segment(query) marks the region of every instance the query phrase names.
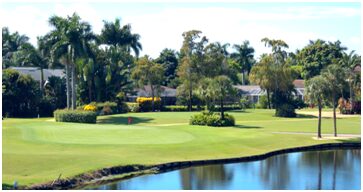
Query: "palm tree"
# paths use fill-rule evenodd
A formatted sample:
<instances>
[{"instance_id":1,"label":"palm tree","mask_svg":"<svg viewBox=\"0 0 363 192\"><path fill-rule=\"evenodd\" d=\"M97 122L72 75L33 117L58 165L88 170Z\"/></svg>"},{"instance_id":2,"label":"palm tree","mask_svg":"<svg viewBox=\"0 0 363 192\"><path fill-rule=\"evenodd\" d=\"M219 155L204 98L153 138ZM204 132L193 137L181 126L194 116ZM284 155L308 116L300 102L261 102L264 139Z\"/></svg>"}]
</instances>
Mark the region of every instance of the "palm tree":
<instances>
[{"instance_id":1,"label":"palm tree","mask_svg":"<svg viewBox=\"0 0 363 192\"><path fill-rule=\"evenodd\" d=\"M331 98L331 102L333 106L333 112L334 130L334 134L335 138L337 136L336 117L336 108L338 91L343 88L346 75L345 75L344 71L340 66L336 64L333 64L328 66L322 74L324 78L326 78L328 83L328 87L329 92L327 93L329 98Z\"/></svg>"},{"instance_id":2,"label":"palm tree","mask_svg":"<svg viewBox=\"0 0 363 192\"><path fill-rule=\"evenodd\" d=\"M11 34L8 28L3 26L2 31L2 54L3 64L3 68L6 68L10 66L15 64L14 60L14 55L25 45L29 46L29 39L26 35L21 35L17 32Z\"/></svg>"},{"instance_id":3,"label":"palm tree","mask_svg":"<svg viewBox=\"0 0 363 192\"><path fill-rule=\"evenodd\" d=\"M321 113L323 105L324 98L326 97L327 89L329 85L329 84L326 78L320 75L314 77L310 79L306 82L305 91L305 98L312 104L316 104L318 107L319 112L318 123L318 138L321 138Z\"/></svg>"},{"instance_id":4,"label":"palm tree","mask_svg":"<svg viewBox=\"0 0 363 192\"><path fill-rule=\"evenodd\" d=\"M244 41L243 44L239 45L236 44L232 46L236 51L236 52L231 54L231 57L236 60L239 64L242 70L242 84L245 84L245 75L247 75L248 76L254 63L255 63L254 57L254 53L255 51L253 47L249 46L249 41Z\"/></svg>"},{"instance_id":5,"label":"palm tree","mask_svg":"<svg viewBox=\"0 0 363 192\"><path fill-rule=\"evenodd\" d=\"M361 60L360 56L359 56L352 51L349 54L343 53L343 57L341 58L339 62L345 69L347 76L347 80L349 85L350 101L350 102L352 106L351 110L353 110L354 102L354 94L353 90L354 84L356 84L358 83L354 81L356 80L360 81L360 78L356 78L357 74L355 74L354 69L357 65L360 65L361 61Z\"/></svg>"},{"instance_id":6,"label":"palm tree","mask_svg":"<svg viewBox=\"0 0 363 192\"><path fill-rule=\"evenodd\" d=\"M104 26L99 37L99 40L101 44L105 44L110 45L116 47L120 47L125 48L129 53L131 49L132 49L136 56L137 57L138 57L141 50L142 50L142 46L140 42L140 35L131 33L131 25L125 25L121 27L120 21L121 20L117 18L114 23L110 22L104 21Z\"/></svg>"},{"instance_id":7,"label":"palm tree","mask_svg":"<svg viewBox=\"0 0 363 192\"><path fill-rule=\"evenodd\" d=\"M50 32L50 36L55 39L55 43L52 47L52 54L53 60L61 60L62 63L66 65L67 97L67 107L70 108L70 100L71 100L72 109L76 109L76 93L75 89L76 83L76 71L75 62L77 58L86 57L91 49L89 43L93 40L95 40L95 36L92 32L90 24L86 22L82 22L80 17L75 13L70 17L64 18L57 16L52 16L49 20L50 25L56 28ZM69 72L71 69L71 79L72 83L71 87L72 91L71 90L72 97L70 98Z\"/></svg>"}]
</instances>

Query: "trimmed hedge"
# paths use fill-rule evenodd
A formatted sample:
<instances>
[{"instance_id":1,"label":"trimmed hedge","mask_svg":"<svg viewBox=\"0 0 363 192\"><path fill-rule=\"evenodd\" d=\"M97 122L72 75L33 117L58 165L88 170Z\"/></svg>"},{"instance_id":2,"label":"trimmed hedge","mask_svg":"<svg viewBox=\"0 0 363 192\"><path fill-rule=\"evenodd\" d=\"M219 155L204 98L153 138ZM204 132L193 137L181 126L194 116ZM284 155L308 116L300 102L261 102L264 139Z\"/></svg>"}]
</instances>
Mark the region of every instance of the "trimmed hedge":
<instances>
[{"instance_id":1,"label":"trimmed hedge","mask_svg":"<svg viewBox=\"0 0 363 192\"><path fill-rule=\"evenodd\" d=\"M202 113L191 116L190 123L192 125L204 125L217 127L228 126L234 126L235 124L235 120L233 116L228 114L223 115L226 117L223 119L221 119L220 114L221 113L206 112L202 112Z\"/></svg>"},{"instance_id":2,"label":"trimmed hedge","mask_svg":"<svg viewBox=\"0 0 363 192\"><path fill-rule=\"evenodd\" d=\"M62 110L58 110L54 111L54 115L56 122L67 122L86 123L96 123L97 118L97 114L95 112L89 111L73 110L69 110L66 109Z\"/></svg>"}]
</instances>

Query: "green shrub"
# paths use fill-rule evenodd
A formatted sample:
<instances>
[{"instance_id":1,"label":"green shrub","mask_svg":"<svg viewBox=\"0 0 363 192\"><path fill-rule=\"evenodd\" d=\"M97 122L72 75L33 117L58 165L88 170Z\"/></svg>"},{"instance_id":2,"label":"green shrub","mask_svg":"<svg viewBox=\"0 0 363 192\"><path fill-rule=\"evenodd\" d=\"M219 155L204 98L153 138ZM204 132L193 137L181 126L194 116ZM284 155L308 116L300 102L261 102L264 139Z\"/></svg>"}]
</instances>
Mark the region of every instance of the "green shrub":
<instances>
[{"instance_id":1,"label":"green shrub","mask_svg":"<svg viewBox=\"0 0 363 192\"><path fill-rule=\"evenodd\" d=\"M91 111L73 110L69 110L63 109L65 110L58 110L54 111L54 116L56 121L59 122L67 122L86 123L96 123L97 118L97 114L96 113Z\"/></svg>"},{"instance_id":2,"label":"green shrub","mask_svg":"<svg viewBox=\"0 0 363 192\"><path fill-rule=\"evenodd\" d=\"M97 111L101 112L104 108L106 106L110 107L113 113L111 114L117 114L118 112L118 107L116 102L110 102L109 101L102 103L98 103L96 104L97 108Z\"/></svg>"},{"instance_id":3,"label":"green shrub","mask_svg":"<svg viewBox=\"0 0 363 192\"><path fill-rule=\"evenodd\" d=\"M275 116L282 117L296 117L295 108L295 106L291 104L284 104L282 105L277 108L276 109Z\"/></svg>"},{"instance_id":4,"label":"green shrub","mask_svg":"<svg viewBox=\"0 0 363 192\"><path fill-rule=\"evenodd\" d=\"M53 101L52 103L52 100L46 97L45 97L43 98L42 98L38 104L38 113L40 117L52 117L53 115L53 111L54 111L56 106L55 105Z\"/></svg>"},{"instance_id":5,"label":"green shrub","mask_svg":"<svg viewBox=\"0 0 363 192\"><path fill-rule=\"evenodd\" d=\"M267 109L268 107L268 103L267 96L265 95L263 95L259 97L259 100L256 106L256 108L263 109Z\"/></svg>"},{"instance_id":6,"label":"green shrub","mask_svg":"<svg viewBox=\"0 0 363 192\"><path fill-rule=\"evenodd\" d=\"M188 111L188 107L186 106L176 105L174 106L164 106L162 110L165 111Z\"/></svg>"},{"instance_id":7,"label":"green shrub","mask_svg":"<svg viewBox=\"0 0 363 192\"><path fill-rule=\"evenodd\" d=\"M128 112L140 112L139 104L138 103L134 103L128 102L126 104L128 108Z\"/></svg>"},{"instance_id":8,"label":"green shrub","mask_svg":"<svg viewBox=\"0 0 363 192\"><path fill-rule=\"evenodd\" d=\"M240 100L239 104L241 109L244 109L242 110L246 109L251 108L251 103L248 99L247 97L242 97Z\"/></svg>"},{"instance_id":9,"label":"green shrub","mask_svg":"<svg viewBox=\"0 0 363 192\"><path fill-rule=\"evenodd\" d=\"M234 126L235 124L235 120L233 116L228 114L224 114L225 118L222 120L220 116L220 113L206 112L202 112L202 113L191 116L190 123L192 125L203 125L219 127L224 126Z\"/></svg>"}]
</instances>

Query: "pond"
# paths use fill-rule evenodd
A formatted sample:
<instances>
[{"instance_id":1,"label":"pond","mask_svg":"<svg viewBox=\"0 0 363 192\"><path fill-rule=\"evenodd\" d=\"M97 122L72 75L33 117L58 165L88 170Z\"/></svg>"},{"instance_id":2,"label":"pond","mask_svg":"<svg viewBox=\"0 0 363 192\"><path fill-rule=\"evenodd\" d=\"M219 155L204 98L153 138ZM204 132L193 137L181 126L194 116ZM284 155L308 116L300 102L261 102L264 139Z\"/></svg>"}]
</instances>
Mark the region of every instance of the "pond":
<instances>
[{"instance_id":1,"label":"pond","mask_svg":"<svg viewBox=\"0 0 363 192\"><path fill-rule=\"evenodd\" d=\"M146 190L159 190L163 189L176 190L230 190L259 189L263 190L282 189L298 189L302 190L307 189L312 190L323 189L327 190L336 189L344 189L359 190L361 186L361 151L358 149L343 149L341 150L331 150L302 152L290 153L271 157L264 160L249 162L210 165L191 167L173 171L157 174L141 176L104 185L89 187L86 189L116 190L114 189L133 190L141 189Z\"/></svg>"}]
</instances>

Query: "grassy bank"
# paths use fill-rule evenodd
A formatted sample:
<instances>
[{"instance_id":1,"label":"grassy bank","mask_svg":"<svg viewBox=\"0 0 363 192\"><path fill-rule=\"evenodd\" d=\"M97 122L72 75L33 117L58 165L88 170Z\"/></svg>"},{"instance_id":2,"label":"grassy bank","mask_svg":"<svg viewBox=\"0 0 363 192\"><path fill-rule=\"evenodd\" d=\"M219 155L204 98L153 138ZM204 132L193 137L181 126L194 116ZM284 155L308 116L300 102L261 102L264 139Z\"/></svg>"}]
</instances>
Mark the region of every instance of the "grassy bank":
<instances>
[{"instance_id":1,"label":"grassy bank","mask_svg":"<svg viewBox=\"0 0 363 192\"><path fill-rule=\"evenodd\" d=\"M189 117L195 113L182 112L134 113L99 117L96 125L69 123L55 123L50 118L32 119L9 119L3 120L3 184L12 184L16 179L20 185L27 185L55 180L62 173L62 178L76 175L84 172L117 165L140 164L148 165L176 161L223 158L255 155L278 149L317 144L321 143L344 142L340 140L313 140L312 135L294 134L278 134L274 132L316 132L317 118L312 116L305 115L298 118L281 118L273 117L274 110L248 110L244 112L238 111L229 113L235 115L237 127L231 127L219 128L188 125ZM353 134L360 134L360 116L338 119L338 133ZM326 117L323 121L323 133L333 133L333 120ZM134 125L127 125L127 116L133 117ZM360 141L358 138L353 141Z\"/></svg>"}]
</instances>

